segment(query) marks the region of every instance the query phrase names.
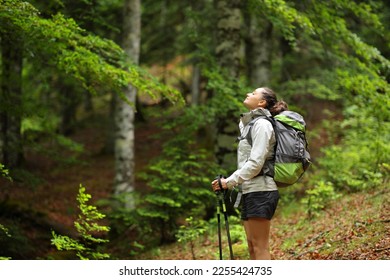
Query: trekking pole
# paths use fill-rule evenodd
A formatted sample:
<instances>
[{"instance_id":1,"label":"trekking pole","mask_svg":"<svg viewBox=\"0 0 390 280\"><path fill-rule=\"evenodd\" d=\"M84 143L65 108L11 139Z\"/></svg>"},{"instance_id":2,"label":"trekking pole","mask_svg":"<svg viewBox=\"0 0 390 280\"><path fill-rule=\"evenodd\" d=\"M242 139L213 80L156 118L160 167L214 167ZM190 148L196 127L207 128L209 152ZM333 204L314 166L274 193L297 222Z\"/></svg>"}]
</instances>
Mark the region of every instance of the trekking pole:
<instances>
[{"instance_id":1,"label":"trekking pole","mask_svg":"<svg viewBox=\"0 0 390 280\"><path fill-rule=\"evenodd\" d=\"M230 256L232 260L234 259L231 240L229 227L228 220L228 215L226 210L226 206L224 197L222 185L221 181L222 175L217 176L219 186L221 190L222 191L216 191L217 199L218 201L217 208L218 228L219 242L220 260L222 260L222 250L221 235L220 214L220 209L222 205L222 212L224 213L225 225L228 241Z\"/></svg>"},{"instance_id":2,"label":"trekking pole","mask_svg":"<svg viewBox=\"0 0 390 280\"><path fill-rule=\"evenodd\" d=\"M221 231L221 227L220 210L220 204L219 195L219 191L216 191L217 205L217 212L218 228L218 232L219 250L220 260L222 260L222 248Z\"/></svg>"}]
</instances>

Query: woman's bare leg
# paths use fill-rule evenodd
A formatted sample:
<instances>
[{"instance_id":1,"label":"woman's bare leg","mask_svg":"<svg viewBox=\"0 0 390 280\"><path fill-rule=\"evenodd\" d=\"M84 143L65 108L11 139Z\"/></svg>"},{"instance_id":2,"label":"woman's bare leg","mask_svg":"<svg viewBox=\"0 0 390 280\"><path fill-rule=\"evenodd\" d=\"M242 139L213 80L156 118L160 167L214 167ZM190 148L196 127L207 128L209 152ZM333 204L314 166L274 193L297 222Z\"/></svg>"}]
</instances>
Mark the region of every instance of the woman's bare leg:
<instances>
[{"instance_id":1,"label":"woman's bare leg","mask_svg":"<svg viewBox=\"0 0 390 280\"><path fill-rule=\"evenodd\" d=\"M250 218L246 221L244 221L244 227L247 235L248 247L251 259L258 260L270 260L271 258L269 247L270 224L271 224L270 220L262 218Z\"/></svg>"}]
</instances>

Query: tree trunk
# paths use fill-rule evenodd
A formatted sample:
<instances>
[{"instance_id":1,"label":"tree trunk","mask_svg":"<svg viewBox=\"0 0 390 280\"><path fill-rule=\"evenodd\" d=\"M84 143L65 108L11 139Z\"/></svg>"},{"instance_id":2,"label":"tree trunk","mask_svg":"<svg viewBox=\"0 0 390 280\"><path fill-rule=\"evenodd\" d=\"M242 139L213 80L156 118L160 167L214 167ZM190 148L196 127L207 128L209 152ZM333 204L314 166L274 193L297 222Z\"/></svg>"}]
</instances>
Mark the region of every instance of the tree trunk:
<instances>
[{"instance_id":1,"label":"tree trunk","mask_svg":"<svg viewBox=\"0 0 390 280\"><path fill-rule=\"evenodd\" d=\"M239 75L240 61L240 52L241 38L240 34L241 22L241 0L215 0L215 7L217 12L216 35L216 54L219 65L221 68L229 77L238 79ZM229 172L233 169L236 163L236 151L233 145L237 136L237 112L227 112L227 116L223 116L217 120L216 129L217 133L216 138L215 153L220 166Z\"/></svg>"},{"instance_id":2,"label":"tree trunk","mask_svg":"<svg viewBox=\"0 0 390 280\"><path fill-rule=\"evenodd\" d=\"M240 65L240 46L241 38L240 34L241 20L241 0L215 0L215 6L217 10L217 16L216 39L217 43L216 48L216 55L220 66L227 71L230 76L234 78L238 78Z\"/></svg>"},{"instance_id":3,"label":"tree trunk","mask_svg":"<svg viewBox=\"0 0 390 280\"><path fill-rule=\"evenodd\" d=\"M134 146L134 127L135 105L137 90L132 85L128 85L124 90L124 95L133 106L131 106L124 100L116 96L115 113L115 180L114 193L124 195L125 197L125 208L132 209L136 206L132 195L134 190L135 155ZM132 63L139 64L140 42L141 16L141 7L140 0L127 0L124 2L123 37L122 46L129 57Z\"/></svg>"},{"instance_id":4,"label":"tree trunk","mask_svg":"<svg viewBox=\"0 0 390 280\"><path fill-rule=\"evenodd\" d=\"M77 108L79 104L80 100L80 94L77 93L72 85L66 82L66 78L62 78L59 82L57 86L59 88L61 104L61 118L60 133L66 136L70 135L74 132L74 128L76 121L76 116Z\"/></svg>"},{"instance_id":5,"label":"tree trunk","mask_svg":"<svg viewBox=\"0 0 390 280\"><path fill-rule=\"evenodd\" d=\"M21 132L22 91L22 58L23 54L22 49L22 43L17 37L17 35L2 31L1 34L2 76L1 83L1 89L0 126L0 161L5 164L7 168L14 168L20 166L23 158Z\"/></svg>"},{"instance_id":6,"label":"tree trunk","mask_svg":"<svg viewBox=\"0 0 390 280\"><path fill-rule=\"evenodd\" d=\"M248 35L245 41L247 69L250 85L255 88L265 86L269 86L271 76L272 40L272 24L264 19L259 19L257 15L250 14L248 13L246 20Z\"/></svg>"},{"instance_id":7,"label":"tree trunk","mask_svg":"<svg viewBox=\"0 0 390 280\"><path fill-rule=\"evenodd\" d=\"M194 64L193 66L192 75L191 94L191 105L195 106L198 105L199 105L200 99L200 68L199 66Z\"/></svg>"},{"instance_id":8,"label":"tree trunk","mask_svg":"<svg viewBox=\"0 0 390 280\"><path fill-rule=\"evenodd\" d=\"M290 73L293 73L295 65L291 63L291 59L288 59L292 52L292 49L289 43L285 38L281 37L279 41L280 41L280 47L282 59L281 70L280 77L281 75L281 83L286 82L292 78Z\"/></svg>"}]
</instances>

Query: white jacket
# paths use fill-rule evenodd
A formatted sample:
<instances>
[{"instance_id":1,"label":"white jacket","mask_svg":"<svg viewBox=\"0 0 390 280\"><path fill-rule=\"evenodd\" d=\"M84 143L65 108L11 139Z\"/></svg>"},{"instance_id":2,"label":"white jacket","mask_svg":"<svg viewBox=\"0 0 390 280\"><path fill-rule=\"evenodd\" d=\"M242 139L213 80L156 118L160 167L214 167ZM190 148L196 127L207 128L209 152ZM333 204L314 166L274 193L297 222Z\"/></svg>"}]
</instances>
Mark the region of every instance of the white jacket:
<instances>
[{"instance_id":1,"label":"white jacket","mask_svg":"<svg viewBox=\"0 0 390 280\"><path fill-rule=\"evenodd\" d=\"M237 152L237 162L238 168L232 175L227 178L227 184L229 188L237 185L241 185L243 194L258 191L270 191L277 190L276 184L272 177L263 175L257 176L260 172L266 159L272 159L274 153L275 137L274 131L271 123L267 120L263 118L258 118L253 125L251 130L252 146L248 143L248 141L244 138L249 130L249 125L250 121L259 116L271 116L270 112L266 109L259 108L244 114L241 117L239 125L241 135L243 139L239 141Z\"/></svg>"}]
</instances>

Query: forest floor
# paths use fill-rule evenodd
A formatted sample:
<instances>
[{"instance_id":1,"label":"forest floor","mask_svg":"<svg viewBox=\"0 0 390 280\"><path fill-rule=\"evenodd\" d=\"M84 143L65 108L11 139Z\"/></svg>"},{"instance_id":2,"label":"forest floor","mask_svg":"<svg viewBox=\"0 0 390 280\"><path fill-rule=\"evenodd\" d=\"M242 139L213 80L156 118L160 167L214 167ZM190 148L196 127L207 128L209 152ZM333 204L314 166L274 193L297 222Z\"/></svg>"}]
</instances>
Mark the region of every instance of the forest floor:
<instances>
[{"instance_id":1,"label":"forest floor","mask_svg":"<svg viewBox=\"0 0 390 280\"><path fill-rule=\"evenodd\" d=\"M71 138L84 146L84 154L72 162L60 159L70 159L71 155L61 150L54 154L43 156L31 151L26 151L26 167L28 172L20 171L19 176L24 179L11 182L0 177L0 222L8 231L8 235L0 230L0 257L10 256L14 259L43 259L52 258L56 249L50 244L51 230L71 236L76 236L73 224L78 212L76 198L80 183L86 187L87 192L92 195L92 202L109 197L112 193L113 185L114 164L112 156L102 152L105 143L106 127L99 117L94 117L80 124ZM368 192L355 193L343 196L333 202L315 218L308 220L301 203L295 202L281 203L273 220L271 234L271 251L274 259L360 259L371 260L390 259L390 195L388 185ZM142 259L218 259L218 240L215 228L192 244L176 243L162 246L136 257ZM153 137L157 129L152 123L143 123L136 128L136 161L137 171L141 171L150 159L161 151L161 142ZM237 259L248 259L245 243L235 243L233 247ZM243 234L242 226L233 220L230 225L232 230ZM143 191L146 187L144 182L137 180L138 191ZM224 258L227 259L227 246L224 246ZM127 255L119 258L134 258ZM51 144L46 143L48 151Z\"/></svg>"},{"instance_id":2,"label":"forest floor","mask_svg":"<svg viewBox=\"0 0 390 280\"><path fill-rule=\"evenodd\" d=\"M270 246L272 258L280 260L390 260L390 196L388 190L382 190L377 192L353 194L335 201L324 211L318 217L308 220L302 210L287 210L279 208L272 222ZM190 243L184 244L176 243L162 247L142 255L141 259L219 259L217 232L214 230L205 237L201 238L194 242L192 252ZM248 259L247 244L235 243L232 248L236 259ZM223 259L229 259L229 253L227 240L224 229L224 224L222 221ZM230 233L236 224L230 222ZM297 209L303 208L294 203ZM295 206L289 206L285 205L287 209Z\"/></svg>"}]
</instances>

